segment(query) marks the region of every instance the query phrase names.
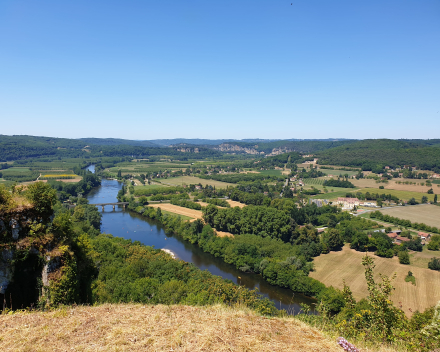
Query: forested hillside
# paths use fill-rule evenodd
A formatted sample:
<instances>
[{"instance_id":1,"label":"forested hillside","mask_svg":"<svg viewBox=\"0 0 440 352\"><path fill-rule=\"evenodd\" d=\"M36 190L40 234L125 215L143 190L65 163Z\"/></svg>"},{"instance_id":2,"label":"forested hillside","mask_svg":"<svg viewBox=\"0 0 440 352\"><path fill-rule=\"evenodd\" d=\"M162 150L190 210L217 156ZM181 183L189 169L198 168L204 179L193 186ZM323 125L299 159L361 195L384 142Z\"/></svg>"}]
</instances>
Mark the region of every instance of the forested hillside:
<instances>
[{"instance_id":1,"label":"forested hillside","mask_svg":"<svg viewBox=\"0 0 440 352\"><path fill-rule=\"evenodd\" d=\"M348 144L317 153L319 157L319 164L339 165L343 166L362 167L366 172L378 166L402 167L406 165L414 166L420 169L440 171L440 140L392 140L382 139L380 140L367 140L359 141Z\"/></svg>"}]
</instances>

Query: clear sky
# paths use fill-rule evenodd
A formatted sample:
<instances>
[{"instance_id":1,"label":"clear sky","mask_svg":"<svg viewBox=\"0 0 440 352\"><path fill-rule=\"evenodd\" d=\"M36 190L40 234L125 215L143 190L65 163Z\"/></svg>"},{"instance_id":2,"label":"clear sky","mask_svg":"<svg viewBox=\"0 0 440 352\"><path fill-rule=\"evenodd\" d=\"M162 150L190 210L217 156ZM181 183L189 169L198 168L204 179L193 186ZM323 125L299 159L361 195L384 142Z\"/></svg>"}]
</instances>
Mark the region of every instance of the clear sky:
<instances>
[{"instance_id":1,"label":"clear sky","mask_svg":"<svg viewBox=\"0 0 440 352\"><path fill-rule=\"evenodd\" d=\"M107 137L137 139L178 138L353 138L440 138L440 1L370 1L220 0L90 1L0 0L0 134L25 134L75 138L84 137Z\"/></svg>"}]
</instances>

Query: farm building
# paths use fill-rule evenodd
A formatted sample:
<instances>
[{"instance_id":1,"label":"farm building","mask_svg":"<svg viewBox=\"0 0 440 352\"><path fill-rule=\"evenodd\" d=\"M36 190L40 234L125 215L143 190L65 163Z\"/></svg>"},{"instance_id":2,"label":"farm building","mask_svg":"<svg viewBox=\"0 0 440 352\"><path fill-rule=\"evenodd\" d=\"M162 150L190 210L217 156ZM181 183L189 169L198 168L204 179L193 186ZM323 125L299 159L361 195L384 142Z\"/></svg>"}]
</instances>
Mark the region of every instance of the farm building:
<instances>
[{"instance_id":1,"label":"farm building","mask_svg":"<svg viewBox=\"0 0 440 352\"><path fill-rule=\"evenodd\" d=\"M319 207L321 207L325 205L328 205L329 203L329 201L325 199L311 199L309 200L309 204L315 203L313 204L315 204Z\"/></svg>"},{"instance_id":2,"label":"farm building","mask_svg":"<svg viewBox=\"0 0 440 352\"><path fill-rule=\"evenodd\" d=\"M360 202L361 207L362 206L369 207L377 207L377 203L374 201L363 201L365 202Z\"/></svg>"},{"instance_id":3,"label":"farm building","mask_svg":"<svg viewBox=\"0 0 440 352\"><path fill-rule=\"evenodd\" d=\"M431 238L431 235L429 233L419 232L418 231L418 235L422 240L426 240Z\"/></svg>"},{"instance_id":4,"label":"farm building","mask_svg":"<svg viewBox=\"0 0 440 352\"><path fill-rule=\"evenodd\" d=\"M360 206L360 202L358 198L352 198L338 197L337 204L343 205L342 206L342 208L345 209L352 209L356 206Z\"/></svg>"}]
</instances>

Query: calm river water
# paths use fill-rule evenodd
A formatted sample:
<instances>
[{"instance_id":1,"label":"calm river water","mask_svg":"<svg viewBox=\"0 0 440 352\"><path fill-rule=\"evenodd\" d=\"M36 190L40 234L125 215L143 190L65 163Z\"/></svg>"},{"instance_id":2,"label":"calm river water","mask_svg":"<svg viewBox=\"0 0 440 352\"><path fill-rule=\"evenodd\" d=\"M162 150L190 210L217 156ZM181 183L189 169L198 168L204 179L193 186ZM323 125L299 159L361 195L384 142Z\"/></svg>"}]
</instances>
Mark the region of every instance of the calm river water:
<instances>
[{"instance_id":1,"label":"calm river water","mask_svg":"<svg viewBox=\"0 0 440 352\"><path fill-rule=\"evenodd\" d=\"M272 300L278 309L284 309L290 314L298 313L300 309L299 303L314 304L315 300L289 290L270 285L260 276L256 274L244 273L210 254L204 252L196 245L189 243L178 237L167 233L161 225L155 221L149 220L135 213L123 210L121 206L113 210L112 206L106 206L102 216L101 232L143 243L156 248L167 249L173 252L177 258L192 263L202 270L207 270L214 274L230 280L249 289L258 288L262 295ZM102 185L91 191L87 197L91 204L117 202L116 196L123 184L115 180L102 179ZM90 165L87 169L94 172L94 166ZM98 207L100 213L102 208Z\"/></svg>"}]
</instances>

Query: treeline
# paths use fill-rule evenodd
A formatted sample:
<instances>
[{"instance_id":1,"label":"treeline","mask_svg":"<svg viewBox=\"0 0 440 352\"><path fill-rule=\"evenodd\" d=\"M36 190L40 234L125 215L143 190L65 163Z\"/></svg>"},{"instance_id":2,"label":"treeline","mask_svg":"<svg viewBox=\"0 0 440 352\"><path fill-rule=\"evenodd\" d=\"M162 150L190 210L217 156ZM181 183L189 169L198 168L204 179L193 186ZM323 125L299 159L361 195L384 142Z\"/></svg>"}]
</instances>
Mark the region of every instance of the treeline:
<instances>
[{"instance_id":1,"label":"treeline","mask_svg":"<svg viewBox=\"0 0 440 352\"><path fill-rule=\"evenodd\" d=\"M440 230L436 227L427 225L423 223L416 223L418 222L412 223L410 220L402 219L381 213L380 211L375 211L370 213L370 218L376 219L379 220L399 226L406 227L406 228L410 227L422 231L430 232L439 234Z\"/></svg>"},{"instance_id":2,"label":"treeline","mask_svg":"<svg viewBox=\"0 0 440 352\"><path fill-rule=\"evenodd\" d=\"M367 193L357 192L355 193L357 194L351 193L346 193L346 197L349 198L357 198L361 200L379 200L386 201L384 200L390 201L399 202L399 198L393 195L389 194L384 194L365 192Z\"/></svg>"},{"instance_id":3,"label":"treeline","mask_svg":"<svg viewBox=\"0 0 440 352\"><path fill-rule=\"evenodd\" d=\"M214 198L203 198L202 201L210 204L222 207L229 208L230 208L230 204L224 199Z\"/></svg>"},{"instance_id":4,"label":"treeline","mask_svg":"<svg viewBox=\"0 0 440 352\"><path fill-rule=\"evenodd\" d=\"M358 141L325 151L319 152L319 164L326 164L356 167L360 167L365 171L381 172L386 165L392 168L403 168L406 164L424 170L431 170L436 172L440 172L440 145L439 140L424 141L416 140L383 140L368 140Z\"/></svg>"},{"instance_id":5,"label":"treeline","mask_svg":"<svg viewBox=\"0 0 440 352\"><path fill-rule=\"evenodd\" d=\"M211 179L224 182L233 183L245 182L268 181L276 181L285 179L287 176L282 175L278 176L272 176L255 173L244 173L240 174L239 173L235 174L224 174L202 175L198 176L199 178L206 179Z\"/></svg>"},{"instance_id":6,"label":"treeline","mask_svg":"<svg viewBox=\"0 0 440 352\"><path fill-rule=\"evenodd\" d=\"M335 179L331 179L329 180L325 180L323 184L323 186L328 187L336 187L351 188L355 188L355 187L350 181L344 180Z\"/></svg>"},{"instance_id":7,"label":"treeline","mask_svg":"<svg viewBox=\"0 0 440 352\"><path fill-rule=\"evenodd\" d=\"M170 203L174 205L196 210L201 210L202 208L202 206L198 203L188 200L183 199L179 199L173 198Z\"/></svg>"},{"instance_id":8,"label":"treeline","mask_svg":"<svg viewBox=\"0 0 440 352\"><path fill-rule=\"evenodd\" d=\"M51 187L57 191L58 198L61 200L65 200L70 198L71 196L76 197L80 194L84 196L90 192L93 188L99 186L101 183L101 179L96 175L88 171L78 183L68 183L51 179L50 178L47 182Z\"/></svg>"}]
</instances>

